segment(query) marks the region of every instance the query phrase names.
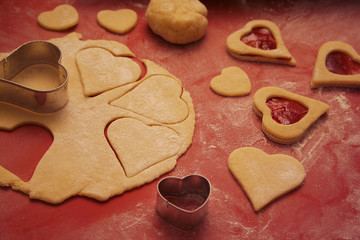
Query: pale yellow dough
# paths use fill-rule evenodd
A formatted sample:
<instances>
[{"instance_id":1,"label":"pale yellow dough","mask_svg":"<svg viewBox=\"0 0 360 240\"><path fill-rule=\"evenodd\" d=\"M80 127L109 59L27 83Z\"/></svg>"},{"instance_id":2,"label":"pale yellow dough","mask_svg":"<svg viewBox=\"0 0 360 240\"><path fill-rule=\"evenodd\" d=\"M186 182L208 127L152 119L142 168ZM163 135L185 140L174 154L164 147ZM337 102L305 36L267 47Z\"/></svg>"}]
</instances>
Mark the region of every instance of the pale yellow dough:
<instances>
[{"instance_id":1,"label":"pale yellow dough","mask_svg":"<svg viewBox=\"0 0 360 240\"><path fill-rule=\"evenodd\" d=\"M284 144L289 144L297 142L305 133L308 128L322 115L329 110L329 105L323 102L293 93L277 87L265 87L260 89L254 94L253 101L253 109L256 115L262 118L262 129L265 134L272 140L279 143ZM273 97L278 97L290 100L295 101L306 107L308 110L307 114L297 122L292 124L287 125L281 124L272 119L271 113L271 109L266 105L266 101Z\"/></svg>"},{"instance_id":2,"label":"pale yellow dough","mask_svg":"<svg viewBox=\"0 0 360 240\"><path fill-rule=\"evenodd\" d=\"M185 44L199 40L205 35L208 23L206 16L207 16L207 9L200 1L196 0L151 0L149 4L145 15L149 26L152 30L152 31L171 43L178 44Z\"/></svg>"},{"instance_id":3,"label":"pale yellow dough","mask_svg":"<svg viewBox=\"0 0 360 240\"><path fill-rule=\"evenodd\" d=\"M230 155L228 159L228 165L229 169L248 197L255 211L259 211L260 210L274 200L299 187L304 181L306 174L302 164L296 159L288 155L280 154L269 155L261 150L253 147L245 147L234 150Z\"/></svg>"},{"instance_id":4,"label":"pale yellow dough","mask_svg":"<svg viewBox=\"0 0 360 240\"><path fill-rule=\"evenodd\" d=\"M328 86L347 87L360 87L360 74L350 75L346 75L336 74L329 71L326 66L326 59L329 54L333 52L341 52L346 54L352 58L352 60L359 64L360 64L360 56L351 45L338 41L331 41L325 43L320 47L314 69L311 82L311 88L324 87Z\"/></svg>"},{"instance_id":5,"label":"pale yellow dough","mask_svg":"<svg viewBox=\"0 0 360 240\"><path fill-rule=\"evenodd\" d=\"M296 66L296 61L292 56L285 45L283 40L279 29L276 24L270 21L266 20L254 20L249 22L241 29L229 35L226 42L226 47L229 54L238 59L248 61L257 61L262 62L283 64L292 66ZM253 29L262 27L267 28L272 34L275 40L277 45L277 49L265 50L249 46L240 40L242 37L250 33Z\"/></svg>"},{"instance_id":6,"label":"pale yellow dough","mask_svg":"<svg viewBox=\"0 0 360 240\"><path fill-rule=\"evenodd\" d=\"M40 13L38 17L38 24L42 27L46 29L58 31L61 31L66 30L78 24L79 20L79 16L77 10L73 7L72 6L67 4L63 4L58 6L52 10Z\"/></svg>"},{"instance_id":7,"label":"pale yellow dough","mask_svg":"<svg viewBox=\"0 0 360 240\"><path fill-rule=\"evenodd\" d=\"M139 66L129 58L135 55L124 45L116 41L96 40L81 41L81 34L73 33L63 38L49 40L59 47L62 53L62 64L67 68L69 75L68 89L69 101L65 107L57 112L46 114L35 113L0 101L0 128L10 130L27 123L37 124L50 130L54 138L53 143L38 164L30 180L25 182L0 165L0 185L5 187L9 186L16 190L24 192L32 198L56 204L62 202L71 196L80 195L103 201L109 198L152 181L175 167L177 159L184 153L191 144L194 131L195 115L191 98L178 79L165 70L148 60L143 60L147 69L146 75L139 80ZM137 99L146 105L141 108L127 107L123 97L133 102ZM114 77L111 72L101 71L108 68L109 63L116 71L119 84L113 84ZM95 55L105 61L86 62L86 59L94 59ZM142 100L147 94L152 96L151 103ZM163 115L154 117L150 112L159 112ZM176 107L180 107L179 113L176 113ZM106 86L107 81L112 84ZM157 90L156 94L150 92Z\"/></svg>"},{"instance_id":8,"label":"pale yellow dough","mask_svg":"<svg viewBox=\"0 0 360 240\"><path fill-rule=\"evenodd\" d=\"M136 26L137 22L137 13L134 11L130 9L121 9L116 11L110 10L103 10L97 13L97 20L100 26L101 26L109 31L116 33L123 34L124 34L130 31Z\"/></svg>"},{"instance_id":9,"label":"pale yellow dough","mask_svg":"<svg viewBox=\"0 0 360 240\"><path fill-rule=\"evenodd\" d=\"M241 96L249 94L251 90L251 84L249 79L246 73L241 69L232 65L231 67L224 68L221 72L221 75L215 77L211 80L210 85L211 88L214 92L224 96Z\"/></svg>"}]
</instances>

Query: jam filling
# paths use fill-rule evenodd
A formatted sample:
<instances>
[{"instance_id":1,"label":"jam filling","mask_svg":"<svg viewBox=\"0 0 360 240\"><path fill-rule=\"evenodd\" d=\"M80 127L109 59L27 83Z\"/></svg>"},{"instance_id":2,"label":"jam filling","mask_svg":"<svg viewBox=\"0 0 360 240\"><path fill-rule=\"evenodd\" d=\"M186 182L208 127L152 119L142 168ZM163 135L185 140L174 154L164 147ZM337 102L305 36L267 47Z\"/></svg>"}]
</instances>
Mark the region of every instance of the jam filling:
<instances>
[{"instance_id":1,"label":"jam filling","mask_svg":"<svg viewBox=\"0 0 360 240\"><path fill-rule=\"evenodd\" d=\"M264 50L269 50L276 49L277 45L275 40L270 30L266 28L254 28L256 29L252 29L252 32L246 35L241 38L241 41L248 45L252 47L257 48Z\"/></svg>"},{"instance_id":2,"label":"jam filling","mask_svg":"<svg viewBox=\"0 0 360 240\"><path fill-rule=\"evenodd\" d=\"M347 75L349 75L360 74L360 64L357 63L352 60L351 57L344 53L340 52L332 52L327 56L326 61L326 66L329 71L336 74Z\"/></svg>"},{"instance_id":3,"label":"jam filling","mask_svg":"<svg viewBox=\"0 0 360 240\"><path fill-rule=\"evenodd\" d=\"M302 119L307 113L308 109L299 103L298 102L282 98L277 97L273 97L273 98L268 99L266 103L267 105L271 110L272 118L277 122L281 124L287 125L295 123Z\"/></svg>"},{"instance_id":4,"label":"jam filling","mask_svg":"<svg viewBox=\"0 0 360 240\"><path fill-rule=\"evenodd\" d=\"M165 197L168 201L180 208L190 211L192 211L200 207L205 201L205 200L203 197L196 194L183 194L185 195L177 196L172 196L170 195Z\"/></svg>"}]
</instances>

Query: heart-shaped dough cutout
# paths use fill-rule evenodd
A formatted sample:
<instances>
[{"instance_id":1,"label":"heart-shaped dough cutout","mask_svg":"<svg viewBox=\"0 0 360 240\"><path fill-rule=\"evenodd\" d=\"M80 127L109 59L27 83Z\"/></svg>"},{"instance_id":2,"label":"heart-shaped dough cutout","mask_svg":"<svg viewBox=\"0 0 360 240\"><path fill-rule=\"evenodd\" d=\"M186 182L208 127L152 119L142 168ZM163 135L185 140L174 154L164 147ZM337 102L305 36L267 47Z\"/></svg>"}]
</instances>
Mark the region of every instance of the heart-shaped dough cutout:
<instances>
[{"instance_id":1,"label":"heart-shaped dough cutout","mask_svg":"<svg viewBox=\"0 0 360 240\"><path fill-rule=\"evenodd\" d=\"M84 88L84 94L87 96L92 96L97 95L109 90L138 80L141 74L141 68L136 62L126 57L116 57L106 50L101 48L88 48L77 53L76 57L77 65L79 69Z\"/></svg>"},{"instance_id":2,"label":"heart-shaped dough cutout","mask_svg":"<svg viewBox=\"0 0 360 240\"><path fill-rule=\"evenodd\" d=\"M320 47L315 65L311 82L311 87L314 88L327 86L350 87L360 87L360 55L356 53L356 52L352 46L340 41L331 41L325 43ZM334 53L338 53L343 54L340 58L349 57L349 59L335 59L336 62L334 63L329 62L329 56ZM335 72L339 72L335 69L329 69L329 65L338 65L342 73L347 73L347 75L334 73Z\"/></svg>"},{"instance_id":3,"label":"heart-shaped dough cutout","mask_svg":"<svg viewBox=\"0 0 360 240\"><path fill-rule=\"evenodd\" d=\"M177 80L168 76L153 76L146 79L133 89L118 99L111 102L110 104L114 106L126 109L162 123L167 124L171 124L183 121L189 114L188 106L182 98L182 88L181 83Z\"/></svg>"},{"instance_id":4,"label":"heart-shaped dough cutout","mask_svg":"<svg viewBox=\"0 0 360 240\"><path fill-rule=\"evenodd\" d=\"M293 93L277 87L265 87L258 90L254 95L253 109L256 115L262 118L262 129L265 134L272 140L279 143L286 144L290 144L295 142L299 140L310 126L322 115L329 109L329 105L318 100L313 99ZM281 98L286 99L297 102L308 109L307 113L299 120L292 124L285 125L279 123L273 119L272 115L271 110L267 104L267 101L272 98Z\"/></svg>"},{"instance_id":5,"label":"heart-shaped dough cutout","mask_svg":"<svg viewBox=\"0 0 360 240\"><path fill-rule=\"evenodd\" d=\"M228 159L228 166L231 172L243 189L251 202L255 211L258 211L274 200L299 187L304 181L306 174L302 164L296 159L288 155L280 154L269 155L261 150L251 147L245 147L234 150L230 155Z\"/></svg>"},{"instance_id":6,"label":"heart-shaped dough cutout","mask_svg":"<svg viewBox=\"0 0 360 240\"><path fill-rule=\"evenodd\" d=\"M265 20L254 20L249 22L241 29L229 35L227 39L226 46L229 54L238 59L248 61L254 61L283 64L292 66L296 66L296 61L291 55L284 43L279 29L273 22ZM270 47L265 47L266 50L248 45L246 41L242 41L243 38L248 36L257 30L264 32L264 30L269 31L275 41L276 48ZM253 34L250 38L257 38L256 35L258 34ZM262 35L266 34L260 32L261 36Z\"/></svg>"},{"instance_id":7,"label":"heart-shaped dough cutout","mask_svg":"<svg viewBox=\"0 0 360 240\"><path fill-rule=\"evenodd\" d=\"M128 177L132 177L140 172L153 165L174 156L179 152L182 142L178 134L173 130L167 127L154 125L152 126L147 125L138 120L130 118L122 118L112 122L107 129L107 136L110 143L117 155Z\"/></svg>"},{"instance_id":8,"label":"heart-shaped dough cutout","mask_svg":"<svg viewBox=\"0 0 360 240\"><path fill-rule=\"evenodd\" d=\"M128 32L134 28L136 26L137 22L137 16L136 12L130 9L121 9L116 11L110 10L104 10L100 11L97 15L97 19L99 24L100 25L107 30L115 33L124 34Z\"/></svg>"},{"instance_id":9,"label":"heart-shaped dough cutout","mask_svg":"<svg viewBox=\"0 0 360 240\"><path fill-rule=\"evenodd\" d=\"M226 96L241 96L249 94L251 90L251 84L249 79L246 73L241 69L232 65L231 67L224 68L221 72L221 75L215 77L211 80L210 85L211 89L215 92L221 95Z\"/></svg>"},{"instance_id":10,"label":"heart-shaped dough cutout","mask_svg":"<svg viewBox=\"0 0 360 240\"><path fill-rule=\"evenodd\" d=\"M53 8L53 10L40 13L38 17L38 24L42 27L46 29L58 31L61 31L66 30L76 25L79 21L79 17L78 13L76 9L70 5L66 4L65 4L57 6L54 10Z\"/></svg>"}]
</instances>

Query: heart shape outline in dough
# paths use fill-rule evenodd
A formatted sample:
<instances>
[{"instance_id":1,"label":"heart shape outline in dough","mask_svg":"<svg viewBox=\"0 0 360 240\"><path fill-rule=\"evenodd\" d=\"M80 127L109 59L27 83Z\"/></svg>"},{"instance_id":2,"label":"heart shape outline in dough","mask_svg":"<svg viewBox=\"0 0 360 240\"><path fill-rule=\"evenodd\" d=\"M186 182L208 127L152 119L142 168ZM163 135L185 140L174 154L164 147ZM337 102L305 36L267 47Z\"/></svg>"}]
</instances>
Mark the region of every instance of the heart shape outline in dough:
<instances>
[{"instance_id":1,"label":"heart shape outline in dough","mask_svg":"<svg viewBox=\"0 0 360 240\"><path fill-rule=\"evenodd\" d=\"M186 230L190 230L202 222L207 212L207 203L210 197L211 192L211 188L210 183L206 178L200 175L189 175L183 178L173 177L167 177L160 180L157 186L157 196L156 209L159 215L164 219L170 223L182 229ZM179 197L189 195L187 194L195 195L198 197L203 199L203 202L196 208L192 210L188 210L181 207L174 203L169 201L166 197L171 196L175 196Z\"/></svg>"},{"instance_id":2,"label":"heart shape outline in dough","mask_svg":"<svg viewBox=\"0 0 360 240\"><path fill-rule=\"evenodd\" d=\"M276 87L265 87L260 89L254 94L253 101L253 110L257 116L262 117L262 129L268 138L275 142L283 144L289 144L297 142L305 133L310 126L322 115L329 109L329 105L323 102L290 92L280 88ZM267 100L273 97L279 97L298 102L307 108L308 110L307 114L297 122L292 124L287 125L281 124L277 122L273 119L271 114L271 110L266 104Z\"/></svg>"},{"instance_id":3,"label":"heart shape outline in dough","mask_svg":"<svg viewBox=\"0 0 360 240\"><path fill-rule=\"evenodd\" d=\"M132 177L153 165L174 156L179 152L182 143L178 134L173 130L165 126L155 125L147 125L139 120L131 118L120 118L110 123L107 130L108 141L114 150L126 173L127 177Z\"/></svg>"},{"instance_id":4,"label":"heart shape outline in dough","mask_svg":"<svg viewBox=\"0 0 360 240\"><path fill-rule=\"evenodd\" d=\"M89 48L79 51L76 55L76 61L82 80L85 96L94 96L102 93L117 87L120 87L138 80L141 74L141 68L136 62L127 57L119 57L115 56L110 52L102 48Z\"/></svg>"},{"instance_id":5,"label":"heart shape outline in dough","mask_svg":"<svg viewBox=\"0 0 360 240\"><path fill-rule=\"evenodd\" d=\"M128 110L164 124L171 124L178 123L185 120L189 113L188 105L186 103L182 98L183 91L181 83L176 79L169 76L161 75L155 75L147 78L141 82L131 90L110 103L110 105Z\"/></svg>"},{"instance_id":6,"label":"heart shape outline in dough","mask_svg":"<svg viewBox=\"0 0 360 240\"><path fill-rule=\"evenodd\" d=\"M97 18L98 22L100 26L101 26L107 30L112 32L115 33L124 34L130 31L136 26L137 22L137 13L134 11L130 9L122 9L118 10L103 10L99 12L98 11Z\"/></svg>"},{"instance_id":7,"label":"heart shape outline in dough","mask_svg":"<svg viewBox=\"0 0 360 240\"><path fill-rule=\"evenodd\" d=\"M267 205L280 197L301 186L304 181L306 174L302 164L296 159L288 155L282 154L278 154L270 155L257 148L249 147L235 149L229 156L228 161L228 168L242 188L249 199L255 211L258 211Z\"/></svg>"},{"instance_id":8,"label":"heart shape outline in dough","mask_svg":"<svg viewBox=\"0 0 360 240\"><path fill-rule=\"evenodd\" d=\"M241 96L249 94L251 90L251 84L247 74L241 69L234 66L233 66L222 69L221 74L215 77L211 80L210 85L211 89L216 93L225 96Z\"/></svg>"},{"instance_id":9,"label":"heart shape outline in dough","mask_svg":"<svg viewBox=\"0 0 360 240\"><path fill-rule=\"evenodd\" d=\"M266 20L254 20L248 22L241 30L236 31L229 35L226 41L226 47L229 54L238 59L248 61L254 61L274 63L284 64L286 65L295 66L296 62L288 50L283 40L279 29L276 24L270 21ZM265 50L252 47L248 45L241 41L242 37L252 32L253 29L262 27L267 28L272 34L276 42L277 48L269 50Z\"/></svg>"},{"instance_id":10,"label":"heart shape outline in dough","mask_svg":"<svg viewBox=\"0 0 360 240\"><path fill-rule=\"evenodd\" d=\"M311 83L311 88L324 87L332 86L339 87L360 87L360 74L350 75L346 75L336 74L329 71L326 66L326 59L329 54L333 52L341 52L346 54L351 57L352 60L359 64L360 64L360 56L351 45L345 43L340 41L330 41L325 43L320 47L314 68Z\"/></svg>"},{"instance_id":11,"label":"heart shape outline in dough","mask_svg":"<svg viewBox=\"0 0 360 240\"><path fill-rule=\"evenodd\" d=\"M72 6L67 4L63 4L54 8L53 10L47 11L40 13L37 20L39 25L44 28L47 29L51 30L60 31L66 30L78 24L79 20L79 16L77 10Z\"/></svg>"}]
</instances>

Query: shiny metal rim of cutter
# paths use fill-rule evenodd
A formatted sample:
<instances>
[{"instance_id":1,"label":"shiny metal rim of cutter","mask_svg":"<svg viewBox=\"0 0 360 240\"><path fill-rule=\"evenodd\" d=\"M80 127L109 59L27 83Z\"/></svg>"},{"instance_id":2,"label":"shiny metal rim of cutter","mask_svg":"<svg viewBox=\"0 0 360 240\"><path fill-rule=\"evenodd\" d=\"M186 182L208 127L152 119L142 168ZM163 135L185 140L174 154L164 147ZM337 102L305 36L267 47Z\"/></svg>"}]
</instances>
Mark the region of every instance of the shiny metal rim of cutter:
<instances>
[{"instance_id":1,"label":"shiny metal rim of cutter","mask_svg":"<svg viewBox=\"0 0 360 240\"><path fill-rule=\"evenodd\" d=\"M68 100L67 86L68 82L68 73L64 66L60 65L61 55L61 50L55 45L46 41L31 41L22 45L11 53L11 54L0 61L0 101L7 102L35 112L44 113L49 113L57 111L63 108L67 104ZM36 64L46 64L51 65L57 69L59 78L59 85L55 88L43 91L30 88L14 82L10 80L25 68Z\"/></svg>"}]
</instances>

